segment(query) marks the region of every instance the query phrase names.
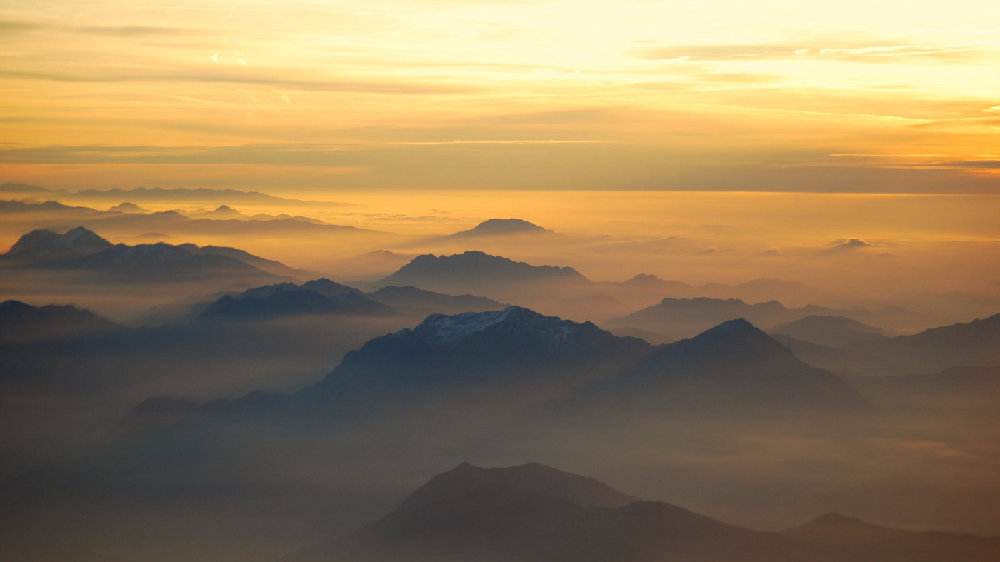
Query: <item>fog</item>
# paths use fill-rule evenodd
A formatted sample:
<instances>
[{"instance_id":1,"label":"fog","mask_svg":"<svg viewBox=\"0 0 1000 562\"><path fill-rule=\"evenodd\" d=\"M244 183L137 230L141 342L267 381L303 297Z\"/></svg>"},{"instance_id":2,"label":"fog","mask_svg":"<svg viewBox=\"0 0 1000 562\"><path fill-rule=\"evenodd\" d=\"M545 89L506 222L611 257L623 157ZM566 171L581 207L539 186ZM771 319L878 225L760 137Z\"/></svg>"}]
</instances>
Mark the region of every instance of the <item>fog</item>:
<instances>
[{"instance_id":1,"label":"fog","mask_svg":"<svg viewBox=\"0 0 1000 562\"><path fill-rule=\"evenodd\" d=\"M995 196L900 196L744 193L528 192L500 197L491 192L342 192L319 202L320 194L232 203L243 219L209 218L224 200L156 199L147 194L135 201L148 212L119 217L106 210L119 201L84 193L48 192L45 196L88 209L2 211L0 246L10 245L31 229L85 226L112 242L133 245L158 241L234 247L288 266L265 276L210 276L190 280L109 278L71 267L28 268L5 262L0 270L0 300L81 306L118 323L106 331L44 334L30 341L0 341L0 546L17 560L274 562L378 520L423 482L463 461L494 467L536 461L599 479L633 496L672 503L731 523L762 530L786 529L826 512L841 511L884 526L1000 535L1000 440L994 323L961 328L953 338L909 340L892 337L994 314L1000 309L1000 237ZM591 364L585 348L568 354L580 363L565 365L497 360L464 385L420 387L421 375L440 385L457 359L438 359L425 374L388 356L373 361L404 383L364 389L320 384L348 354L376 337L418 325L437 305L417 306L382 316L314 313L212 320L198 316L205 304L252 287L326 277L370 292L417 254L459 254L471 249L532 264L574 267L585 279L529 282L447 278L420 288L454 294L469 293L645 338L655 344L686 338L732 318L704 314L662 324L629 324L626 316L668 298L739 298L750 304L776 299L786 307L778 316L750 319L766 330L807 314L840 314L882 330L879 339L841 347L783 338L806 372L842 380L863 406L841 409L785 408L809 398L746 380L716 395L696 386L636 387L662 402L651 404L599 385L648 360L637 340ZM528 235L452 237L487 218L528 219L552 232ZM756 374L753 357L722 357L703 373L730 369L749 378ZM503 357L481 341L462 357L471 365ZM309 226L272 224L281 214L309 217ZM640 273L654 274L669 282L625 281ZM177 209L169 222L147 214Z\"/></svg>"}]
</instances>

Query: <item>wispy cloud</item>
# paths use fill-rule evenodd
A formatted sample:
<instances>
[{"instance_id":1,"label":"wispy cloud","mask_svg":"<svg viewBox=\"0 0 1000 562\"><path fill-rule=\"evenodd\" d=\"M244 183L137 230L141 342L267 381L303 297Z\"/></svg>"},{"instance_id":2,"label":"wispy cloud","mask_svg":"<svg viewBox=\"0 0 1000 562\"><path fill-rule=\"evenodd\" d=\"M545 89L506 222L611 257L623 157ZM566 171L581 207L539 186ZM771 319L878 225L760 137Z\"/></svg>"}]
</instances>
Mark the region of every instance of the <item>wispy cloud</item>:
<instances>
[{"instance_id":1,"label":"wispy cloud","mask_svg":"<svg viewBox=\"0 0 1000 562\"><path fill-rule=\"evenodd\" d=\"M168 35L190 35L204 33L204 31L190 28L146 25L84 26L71 26L40 21L22 20L0 20L0 35L6 35L20 33L42 31L52 31L90 35L125 37L138 37Z\"/></svg>"},{"instance_id":2,"label":"wispy cloud","mask_svg":"<svg viewBox=\"0 0 1000 562\"><path fill-rule=\"evenodd\" d=\"M135 82L178 83L189 82L267 86L291 90L388 94L447 94L470 93L479 90L471 86L440 83L335 79L313 79L287 78L261 71L219 68L213 65L212 69L181 69L161 71L125 69L95 71L89 74L78 74L24 70L0 70L0 77L18 79L73 83L118 83Z\"/></svg>"},{"instance_id":3,"label":"wispy cloud","mask_svg":"<svg viewBox=\"0 0 1000 562\"><path fill-rule=\"evenodd\" d=\"M656 60L675 59L697 61L747 61L771 59L810 59L872 63L887 63L911 60L923 60L953 61L980 56L979 50L961 46L936 47L892 42L803 42L795 43L721 44L667 46L645 50L640 53L641 58Z\"/></svg>"}]
</instances>

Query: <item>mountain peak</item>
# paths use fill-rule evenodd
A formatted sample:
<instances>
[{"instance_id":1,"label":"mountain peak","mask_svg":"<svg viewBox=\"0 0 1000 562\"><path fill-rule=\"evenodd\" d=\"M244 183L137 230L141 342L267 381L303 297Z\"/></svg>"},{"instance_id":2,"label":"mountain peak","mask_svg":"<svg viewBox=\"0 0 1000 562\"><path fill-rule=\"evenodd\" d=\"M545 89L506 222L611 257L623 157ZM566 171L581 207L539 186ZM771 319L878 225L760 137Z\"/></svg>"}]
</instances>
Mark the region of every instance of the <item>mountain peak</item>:
<instances>
[{"instance_id":1,"label":"mountain peak","mask_svg":"<svg viewBox=\"0 0 1000 562\"><path fill-rule=\"evenodd\" d=\"M550 233L550 231L529 221L516 218L493 218L482 222L471 229L454 233L451 237L495 236L508 235L539 234Z\"/></svg>"},{"instance_id":2,"label":"mountain peak","mask_svg":"<svg viewBox=\"0 0 1000 562\"><path fill-rule=\"evenodd\" d=\"M423 288L469 291L476 292L476 288L516 283L531 283L557 281L586 282L586 278L573 268L567 267L543 265L539 266L517 261L476 250L471 250L458 254L437 256L432 254L419 255L381 282L387 285L411 285Z\"/></svg>"},{"instance_id":3,"label":"mountain peak","mask_svg":"<svg viewBox=\"0 0 1000 562\"><path fill-rule=\"evenodd\" d=\"M60 234L51 230L41 229L31 231L21 236L5 256L11 258L38 261L76 257L82 257L94 254L112 246L112 244L87 228L79 226Z\"/></svg>"},{"instance_id":4,"label":"mountain peak","mask_svg":"<svg viewBox=\"0 0 1000 562\"><path fill-rule=\"evenodd\" d=\"M402 503L401 510L406 511L441 505L453 501L460 501L471 496L495 496L506 501L515 501L520 497L542 497L566 502L583 507L619 507L632 503L635 499L594 479L562 471L540 463L534 463L498 468L486 468L463 462L453 469L434 477L418 489Z\"/></svg>"},{"instance_id":5,"label":"mountain peak","mask_svg":"<svg viewBox=\"0 0 1000 562\"><path fill-rule=\"evenodd\" d=\"M468 312L454 315L435 314L427 317L413 332L426 342L438 345L451 345L499 325L505 325L512 332L537 332L542 335L552 336L557 339L564 339L576 330L581 324L543 315L526 308L513 306L500 310L481 312Z\"/></svg>"}]
</instances>

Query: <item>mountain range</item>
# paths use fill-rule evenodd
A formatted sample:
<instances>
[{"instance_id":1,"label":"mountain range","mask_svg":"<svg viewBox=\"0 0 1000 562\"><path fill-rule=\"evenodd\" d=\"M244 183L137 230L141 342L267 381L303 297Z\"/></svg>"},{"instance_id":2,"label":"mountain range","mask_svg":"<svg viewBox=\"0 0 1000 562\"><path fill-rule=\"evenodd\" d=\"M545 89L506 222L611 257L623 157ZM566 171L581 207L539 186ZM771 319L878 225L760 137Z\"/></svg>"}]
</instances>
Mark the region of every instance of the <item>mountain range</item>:
<instances>
[{"instance_id":1,"label":"mountain range","mask_svg":"<svg viewBox=\"0 0 1000 562\"><path fill-rule=\"evenodd\" d=\"M291 558L289 562L351 561L450 562L739 562L995 562L1000 551L1000 538L942 533L919 533L881 527L836 514L824 515L800 527L782 532L763 532L734 526L665 502L639 501L597 481L535 463L505 468L482 468L466 463L437 476L412 493L394 511L357 532L316 544Z\"/></svg>"},{"instance_id":2,"label":"mountain range","mask_svg":"<svg viewBox=\"0 0 1000 562\"><path fill-rule=\"evenodd\" d=\"M134 282L170 282L218 277L264 280L295 274L294 270L278 262L262 258L234 248L215 246L199 246L192 244L173 245L164 243L133 245L113 244L87 228L77 227L60 234L50 230L36 230L23 235L0 259L0 265L23 269L40 269L84 272L107 280Z\"/></svg>"},{"instance_id":3,"label":"mountain range","mask_svg":"<svg viewBox=\"0 0 1000 562\"><path fill-rule=\"evenodd\" d=\"M813 364L839 372L849 372L880 375L891 374L929 374L954 367L973 366L1000 366L1000 313L985 318L933 328L911 335L877 338L848 347L837 349L803 342L797 339L787 342L802 358Z\"/></svg>"},{"instance_id":4,"label":"mountain range","mask_svg":"<svg viewBox=\"0 0 1000 562\"><path fill-rule=\"evenodd\" d=\"M478 251L467 251L461 254L436 256L431 254L417 256L394 273L381 280L380 285L412 285L420 288L448 292L486 294L518 287L554 284L581 284L589 281L574 268L554 266L537 266Z\"/></svg>"},{"instance_id":5,"label":"mountain range","mask_svg":"<svg viewBox=\"0 0 1000 562\"><path fill-rule=\"evenodd\" d=\"M767 329L773 326L797 320L811 315L828 314L833 311L822 307L812 306L800 308L788 308L778 301L772 301L750 304L736 298L722 299L700 297L696 298L664 298L658 303L612 321L610 325L617 330L626 333L635 333L636 330L655 335L664 341L671 341L688 337L726 320L741 317Z\"/></svg>"},{"instance_id":6,"label":"mountain range","mask_svg":"<svg viewBox=\"0 0 1000 562\"><path fill-rule=\"evenodd\" d=\"M386 315L393 312L390 307L369 297L357 289L325 279L318 279L298 285L291 283L283 283L253 288L235 295L226 295L205 306L200 313L201 318L226 319L252 318L257 319L306 314Z\"/></svg>"},{"instance_id":7,"label":"mountain range","mask_svg":"<svg viewBox=\"0 0 1000 562\"><path fill-rule=\"evenodd\" d=\"M551 413L588 415L597 412L660 416L710 413L719 416L761 415L797 411L852 411L865 407L863 400L845 383L830 373L803 363L778 342L742 319L725 323L687 341L655 346L636 338L616 336L589 322L579 323L543 315L522 307L511 307L501 310L430 316L417 326L379 337L348 353L337 367L322 380L291 395L265 397L260 395L208 405L206 411L254 411L317 412L350 418L374 416L377 412L398 415L415 408L445 414L477 409L483 417L490 410L509 416L514 412Z\"/></svg>"}]
</instances>

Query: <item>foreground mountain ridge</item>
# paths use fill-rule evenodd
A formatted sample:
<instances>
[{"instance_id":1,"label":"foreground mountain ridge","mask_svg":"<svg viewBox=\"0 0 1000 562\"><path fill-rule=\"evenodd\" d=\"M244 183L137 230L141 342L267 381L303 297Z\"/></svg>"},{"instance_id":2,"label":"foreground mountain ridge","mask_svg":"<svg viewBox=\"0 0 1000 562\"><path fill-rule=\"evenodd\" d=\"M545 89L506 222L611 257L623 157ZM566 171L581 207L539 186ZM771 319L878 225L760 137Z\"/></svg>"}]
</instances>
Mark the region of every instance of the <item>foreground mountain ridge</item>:
<instances>
[{"instance_id":1,"label":"foreground mountain ridge","mask_svg":"<svg viewBox=\"0 0 1000 562\"><path fill-rule=\"evenodd\" d=\"M665 502L640 501L594 480L535 463L505 468L481 468L464 463L422 485L387 516L353 534L321 542L292 557L291 562L396 560L402 562L457 561L522 562L895 562L996 562L1000 538L942 533L922 534L881 527L832 513L785 532L761 532L734 526Z\"/></svg>"}]
</instances>

